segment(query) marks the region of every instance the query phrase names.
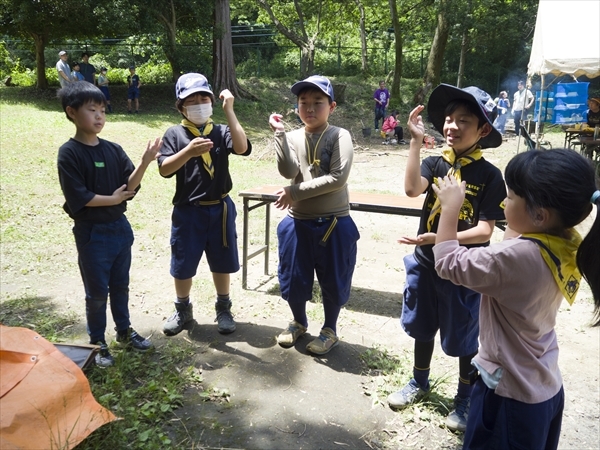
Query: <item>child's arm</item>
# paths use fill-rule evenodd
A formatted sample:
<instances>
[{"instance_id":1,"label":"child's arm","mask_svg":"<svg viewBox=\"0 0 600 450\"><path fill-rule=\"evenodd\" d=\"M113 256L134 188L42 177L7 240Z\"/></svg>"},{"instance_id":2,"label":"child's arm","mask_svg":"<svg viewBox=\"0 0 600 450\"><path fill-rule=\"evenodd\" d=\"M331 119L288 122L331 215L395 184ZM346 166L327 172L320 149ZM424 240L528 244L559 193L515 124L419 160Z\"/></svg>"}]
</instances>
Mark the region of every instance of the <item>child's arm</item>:
<instances>
[{"instance_id":1,"label":"child's arm","mask_svg":"<svg viewBox=\"0 0 600 450\"><path fill-rule=\"evenodd\" d=\"M140 163L137 168L133 171L129 177L127 185L127 190L131 191L135 190L139 186L147 168L150 163L156 159L160 155L159 150L162 146L162 139L157 137L152 145L152 141L148 141L146 149L143 155Z\"/></svg>"},{"instance_id":2,"label":"child's arm","mask_svg":"<svg viewBox=\"0 0 600 450\"><path fill-rule=\"evenodd\" d=\"M447 241L454 240L458 240L458 235L457 230L459 213L465 198L466 182L458 183L452 174L438 180L438 185L432 184L432 188L440 201L441 205L441 213L435 240L436 244Z\"/></svg>"},{"instance_id":3,"label":"child's arm","mask_svg":"<svg viewBox=\"0 0 600 450\"><path fill-rule=\"evenodd\" d=\"M196 137L189 142L188 145L178 152L169 156L163 160L159 167L159 172L163 177L167 177L175 172L185 165L191 158L200 156L205 153L210 151L214 144L211 139L200 137Z\"/></svg>"},{"instance_id":4,"label":"child's arm","mask_svg":"<svg viewBox=\"0 0 600 450\"><path fill-rule=\"evenodd\" d=\"M420 149L423 141L424 131L425 131L423 121L420 115L424 108L422 104L411 111L407 125L411 135L411 139L410 144L405 175L405 191L407 196L411 197L415 197L421 194L427 189L429 184L426 178L421 176L420 165Z\"/></svg>"},{"instance_id":5,"label":"child's arm","mask_svg":"<svg viewBox=\"0 0 600 450\"><path fill-rule=\"evenodd\" d=\"M234 102L234 97L228 89L225 89L220 93L219 98L223 100L223 108L227 121L229 127L233 145L234 152L238 154L244 154L248 149L248 143L246 135L236 116L233 108Z\"/></svg>"},{"instance_id":6,"label":"child's arm","mask_svg":"<svg viewBox=\"0 0 600 450\"><path fill-rule=\"evenodd\" d=\"M135 196L136 192L135 190L127 190L127 186L128 185L124 184L113 192L113 194L109 196L96 194L85 206L88 207L98 207L119 205L119 204L132 198Z\"/></svg>"}]
</instances>

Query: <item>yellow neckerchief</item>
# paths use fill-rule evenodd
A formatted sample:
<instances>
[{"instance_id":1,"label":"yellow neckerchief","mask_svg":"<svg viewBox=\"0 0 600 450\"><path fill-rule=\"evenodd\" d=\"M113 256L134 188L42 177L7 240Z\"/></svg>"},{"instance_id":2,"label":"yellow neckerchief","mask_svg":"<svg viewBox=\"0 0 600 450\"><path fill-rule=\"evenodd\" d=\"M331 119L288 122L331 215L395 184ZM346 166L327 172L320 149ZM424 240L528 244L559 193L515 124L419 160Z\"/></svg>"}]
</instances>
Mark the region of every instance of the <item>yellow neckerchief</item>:
<instances>
[{"instance_id":1,"label":"yellow neckerchief","mask_svg":"<svg viewBox=\"0 0 600 450\"><path fill-rule=\"evenodd\" d=\"M453 174L459 184L462 180L461 175L461 168L484 157L481 151L481 147L477 146L473 152L465 156L460 157L457 159L455 151L451 148L443 151L441 157L451 165L450 169L448 170L447 175ZM434 204L430 212L427 222L427 230L431 231L435 219L441 212L441 205L437 195ZM436 177L433 182L437 184L438 182Z\"/></svg>"},{"instance_id":2,"label":"yellow neckerchief","mask_svg":"<svg viewBox=\"0 0 600 450\"><path fill-rule=\"evenodd\" d=\"M213 120L209 119L202 127L202 131L192 122L186 119L182 119L181 125L188 129L194 136L199 137L205 137L209 135L213 128ZM203 162L204 167L209 174L212 180L214 177L214 168L210 154L210 151L201 155Z\"/></svg>"},{"instance_id":3,"label":"yellow neckerchief","mask_svg":"<svg viewBox=\"0 0 600 450\"><path fill-rule=\"evenodd\" d=\"M524 233L519 238L529 240L536 243L544 260L552 273L557 284L566 300L572 305L580 286L581 276L576 264L576 256L578 248L582 240L581 236L575 229L571 229L569 239L543 233Z\"/></svg>"},{"instance_id":4,"label":"yellow neckerchief","mask_svg":"<svg viewBox=\"0 0 600 450\"><path fill-rule=\"evenodd\" d=\"M310 144L305 131L305 141L308 163L309 167L311 171L316 169L316 167L320 166L320 159L317 159L317 152L319 144L322 138L328 129L330 125L329 126L328 122L326 127L323 131L318 139L313 151L312 152L312 162L311 159L311 149Z\"/></svg>"}]
</instances>

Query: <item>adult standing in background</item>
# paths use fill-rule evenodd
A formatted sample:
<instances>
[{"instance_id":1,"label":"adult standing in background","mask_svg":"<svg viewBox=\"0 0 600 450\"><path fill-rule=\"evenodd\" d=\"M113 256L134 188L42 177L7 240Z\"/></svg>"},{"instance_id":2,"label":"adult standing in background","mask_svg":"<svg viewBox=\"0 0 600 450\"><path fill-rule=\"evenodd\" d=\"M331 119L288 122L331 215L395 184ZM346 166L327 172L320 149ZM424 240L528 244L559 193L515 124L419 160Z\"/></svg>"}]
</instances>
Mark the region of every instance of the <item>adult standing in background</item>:
<instances>
[{"instance_id":1,"label":"adult standing in background","mask_svg":"<svg viewBox=\"0 0 600 450\"><path fill-rule=\"evenodd\" d=\"M384 81L379 81L379 89L376 90L373 97L375 101L375 114L374 125L375 131L379 130L378 122L380 118L382 121L382 126L384 120L386 116L386 109L389 105L390 95L389 91L386 89Z\"/></svg>"},{"instance_id":2,"label":"adult standing in background","mask_svg":"<svg viewBox=\"0 0 600 450\"><path fill-rule=\"evenodd\" d=\"M520 136L521 121L524 114L526 115L527 110L532 106L534 99L533 95L530 90L525 88L524 80L518 80L518 88L517 92L515 92L513 100L512 112L514 117L515 131L515 135Z\"/></svg>"},{"instance_id":3,"label":"adult standing in background","mask_svg":"<svg viewBox=\"0 0 600 450\"><path fill-rule=\"evenodd\" d=\"M501 91L498 98L496 103L498 111L498 115L494 123L494 125L503 136L505 133L505 127L508 114L508 108L510 107L510 103L508 99L508 95L506 91Z\"/></svg>"},{"instance_id":4,"label":"adult standing in background","mask_svg":"<svg viewBox=\"0 0 600 450\"><path fill-rule=\"evenodd\" d=\"M96 84L96 70L94 66L88 62L89 60L89 54L85 51L81 56L80 68L80 72L83 76L85 80L93 84Z\"/></svg>"},{"instance_id":5,"label":"adult standing in background","mask_svg":"<svg viewBox=\"0 0 600 450\"><path fill-rule=\"evenodd\" d=\"M58 78L62 89L72 82L71 73L71 68L67 62L68 58L68 55L66 51L63 50L59 52L59 60L56 64L56 69L58 74Z\"/></svg>"}]
</instances>

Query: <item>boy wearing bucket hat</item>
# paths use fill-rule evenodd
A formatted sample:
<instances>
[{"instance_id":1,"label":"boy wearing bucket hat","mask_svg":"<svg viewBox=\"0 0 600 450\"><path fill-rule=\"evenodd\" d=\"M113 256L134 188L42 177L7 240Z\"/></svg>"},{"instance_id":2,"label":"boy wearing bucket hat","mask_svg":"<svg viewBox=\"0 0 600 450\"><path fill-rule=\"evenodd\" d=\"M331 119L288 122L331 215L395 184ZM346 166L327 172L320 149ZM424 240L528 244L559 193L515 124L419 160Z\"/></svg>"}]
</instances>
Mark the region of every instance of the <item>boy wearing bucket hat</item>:
<instances>
[{"instance_id":1,"label":"boy wearing bucket hat","mask_svg":"<svg viewBox=\"0 0 600 450\"><path fill-rule=\"evenodd\" d=\"M496 105L487 93L476 87L459 88L441 83L431 94L427 107L429 117L434 126L444 137L449 148L443 151L442 156L428 156L420 164L420 150L425 130L421 114L424 106L417 106L410 114L408 123L411 139L405 177L405 190L407 195L413 197L426 193L417 237L401 237L398 242L417 246L413 254L405 257L406 281L404 290L401 323L406 333L415 340L413 377L405 387L388 397L389 406L398 409L410 405L426 394L430 390L429 375L435 337L439 329L442 348L447 355L459 358L459 376L457 393L454 400L454 409L446 419L447 428L459 431L465 431L470 402L472 365L471 360L478 350L478 318L480 294L442 279L437 274L434 267L433 247L440 215L440 204L431 186L439 178L451 174L467 183L467 191L458 226L458 238L461 244L467 247L488 245L496 220L504 220L502 204L507 192L500 170L484 159L481 150L501 146L503 136L491 125L496 115Z\"/></svg>"},{"instance_id":2,"label":"boy wearing bucket hat","mask_svg":"<svg viewBox=\"0 0 600 450\"><path fill-rule=\"evenodd\" d=\"M324 313L324 322L318 336L305 347L308 352L318 355L326 354L340 342L337 333L337 320L342 306L348 301L357 252L358 229L349 214L349 196L347 182L353 158L353 145L349 131L329 124L328 119L335 107L333 87L328 79L317 74L293 85L290 91L297 96L299 114L305 126L286 133L281 114L271 114L269 123L274 132L276 154L279 172L284 178L291 180L291 184L279 190L275 206L280 209L288 209L288 214L279 224L277 229L279 256L278 274L282 298L288 302L293 319L277 338L279 345L286 348L294 346L299 337L306 333L308 325L306 302L311 300L315 271L321 288Z\"/></svg>"},{"instance_id":3,"label":"boy wearing bucket hat","mask_svg":"<svg viewBox=\"0 0 600 450\"><path fill-rule=\"evenodd\" d=\"M165 178L176 176L176 189L173 202L171 237L171 274L174 280L176 294L175 311L164 324L163 331L167 336L178 335L193 319L193 308L189 296L200 259L205 252L216 291L215 311L218 332L223 334L235 332L236 326L231 312L230 287L230 274L239 271L239 263L235 225L236 211L235 205L228 194L232 188L232 180L229 171L229 154L248 156L252 147L233 110L234 98L230 91L226 89L221 92L219 98L223 100L223 108L227 121L227 125L214 124L211 118L215 101L214 95L206 77L198 73L189 73L181 76L176 83L176 107L182 116L182 122L166 131L158 160L160 174Z\"/></svg>"}]
</instances>

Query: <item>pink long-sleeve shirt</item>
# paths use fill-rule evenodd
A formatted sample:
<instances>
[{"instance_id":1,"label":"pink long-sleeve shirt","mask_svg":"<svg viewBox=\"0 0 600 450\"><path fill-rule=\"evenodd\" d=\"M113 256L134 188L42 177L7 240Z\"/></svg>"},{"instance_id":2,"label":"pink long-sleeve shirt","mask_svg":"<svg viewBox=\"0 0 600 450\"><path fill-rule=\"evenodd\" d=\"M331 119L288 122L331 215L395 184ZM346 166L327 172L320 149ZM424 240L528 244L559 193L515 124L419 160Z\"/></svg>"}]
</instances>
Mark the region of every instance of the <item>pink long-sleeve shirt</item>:
<instances>
[{"instance_id":1,"label":"pink long-sleeve shirt","mask_svg":"<svg viewBox=\"0 0 600 450\"><path fill-rule=\"evenodd\" d=\"M556 334L554 329L558 310L563 297L536 244L528 240L515 238L488 246L468 249L459 245L458 241L447 241L434 246L435 268L440 277L470 288L482 294L479 317L480 335L480 349L474 361L491 375L499 368L503 368L503 374L495 391L498 395L531 404L543 402L557 394L563 384L558 364L558 347Z\"/></svg>"}]
</instances>

